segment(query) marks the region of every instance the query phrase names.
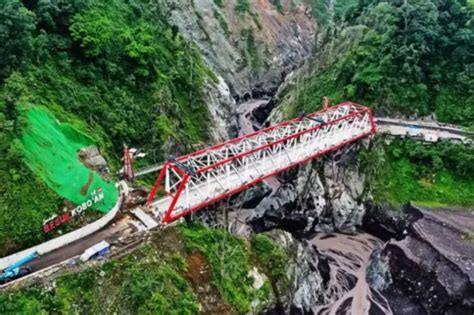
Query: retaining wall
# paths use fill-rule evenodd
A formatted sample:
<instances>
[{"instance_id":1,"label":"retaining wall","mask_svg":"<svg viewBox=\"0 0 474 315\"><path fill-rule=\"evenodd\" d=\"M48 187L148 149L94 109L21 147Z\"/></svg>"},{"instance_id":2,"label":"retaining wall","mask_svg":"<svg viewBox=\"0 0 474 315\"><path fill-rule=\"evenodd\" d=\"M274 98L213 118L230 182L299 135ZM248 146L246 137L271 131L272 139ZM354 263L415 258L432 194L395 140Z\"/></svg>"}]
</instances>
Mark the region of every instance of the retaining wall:
<instances>
[{"instance_id":1,"label":"retaining wall","mask_svg":"<svg viewBox=\"0 0 474 315\"><path fill-rule=\"evenodd\" d=\"M64 235L30 248L24 250L0 259L0 270L4 269L13 263L35 251L42 255L72 243L85 237L105 227L108 223L112 221L119 211L123 198L128 192L128 187L124 182L120 182L120 196L111 211L99 219L85 226Z\"/></svg>"}]
</instances>

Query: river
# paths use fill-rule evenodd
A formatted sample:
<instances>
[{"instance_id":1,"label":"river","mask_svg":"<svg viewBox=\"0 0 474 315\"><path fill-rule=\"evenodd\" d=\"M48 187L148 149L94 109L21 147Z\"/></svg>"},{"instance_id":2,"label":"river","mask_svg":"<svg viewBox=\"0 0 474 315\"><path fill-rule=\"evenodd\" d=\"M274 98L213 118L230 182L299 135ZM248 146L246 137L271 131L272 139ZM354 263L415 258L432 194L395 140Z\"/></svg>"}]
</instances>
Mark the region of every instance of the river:
<instances>
[{"instance_id":1,"label":"river","mask_svg":"<svg viewBox=\"0 0 474 315\"><path fill-rule=\"evenodd\" d=\"M322 233L318 234L309 240L327 260L330 266L328 287L325 294L325 299L328 303L319 307L317 313L330 315L343 314L355 314L359 315L370 314L393 314L387 301L379 292L370 288L366 279L367 271L372 253L384 244L381 240L371 235L362 232L352 235L334 233L330 234ZM268 99L253 99L239 105L237 110L239 126L239 137L262 128L253 114L256 109L269 103ZM252 230L245 223L247 218L251 216L252 210L238 210L230 213L230 220L233 232L237 234L249 234ZM280 186L280 182L274 177L264 182L271 188L273 194Z\"/></svg>"},{"instance_id":2,"label":"river","mask_svg":"<svg viewBox=\"0 0 474 315\"><path fill-rule=\"evenodd\" d=\"M382 241L375 237L369 234L362 232L354 235L338 234L340 233L326 234L322 233L317 235L309 241L316 246L321 255L328 260L330 268L329 277L330 275L329 286L326 293L326 298L330 303L319 308L317 314L328 314L332 315L341 314L370 314L388 314L392 314L388 303L384 297L378 292L370 287L367 281L367 271L372 253L383 245Z\"/></svg>"}]
</instances>

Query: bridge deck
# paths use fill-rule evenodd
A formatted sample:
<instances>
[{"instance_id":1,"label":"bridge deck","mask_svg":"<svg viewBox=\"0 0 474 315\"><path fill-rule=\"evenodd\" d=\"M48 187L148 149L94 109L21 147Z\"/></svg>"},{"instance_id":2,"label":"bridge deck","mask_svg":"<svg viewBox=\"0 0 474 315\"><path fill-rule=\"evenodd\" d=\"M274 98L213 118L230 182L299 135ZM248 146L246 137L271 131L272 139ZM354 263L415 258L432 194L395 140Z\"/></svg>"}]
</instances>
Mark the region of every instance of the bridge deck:
<instances>
[{"instance_id":1,"label":"bridge deck","mask_svg":"<svg viewBox=\"0 0 474 315\"><path fill-rule=\"evenodd\" d=\"M282 138L278 140L279 129L274 127L255 133L251 138L252 146L244 145L238 141L230 141L224 146L217 146L177 159L176 165L171 162L166 163L157 182L159 185L164 179L165 183L162 188L169 196L148 203L157 215L163 217L164 222L169 222L196 210L241 191L267 178L308 160L337 149L349 143L375 132L372 115L370 109L349 103L345 103L328 111L313 114L308 118L304 118L281 124ZM211 161L211 153L213 160L209 165L203 165L203 161ZM202 167L193 172L190 165ZM154 192L159 188L155 186Z\"/></svg>"}]
</instances>

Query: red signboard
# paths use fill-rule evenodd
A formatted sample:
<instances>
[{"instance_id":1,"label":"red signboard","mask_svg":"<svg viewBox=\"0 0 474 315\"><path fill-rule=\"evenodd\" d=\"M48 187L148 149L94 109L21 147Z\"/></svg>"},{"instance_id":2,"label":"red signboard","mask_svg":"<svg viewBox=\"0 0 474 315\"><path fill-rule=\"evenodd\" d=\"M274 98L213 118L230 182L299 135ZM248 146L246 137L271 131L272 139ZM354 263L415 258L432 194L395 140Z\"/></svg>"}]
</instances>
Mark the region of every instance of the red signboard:
<instances>
[{"instance_id":1,"label":"red signboard","mask_svg":"<svg viewBox=\"0 0 474 315\"><path fill-rule=\"evenodd\" d=\"M43 225L43 229L44 233L47 233L58 227L58 226L67 222L73 217L83 214L85 210L104 199L103 188L99 188L91 193L91 198L85 201L81 204L76 207L70 212L66 212L60 215L47 220Z\"/></svg>"},{"instance_id":2,"label":"red signboard","mask_svg":"<svg viewBox=\"0 0 474 315\"><path fill-rule=\"evenodd\" d=\"M60 225L65 223L69 221L71 218L71 214L70 212L66 212L50 220L46 223L43 225L43 229L44 233L47 233L51 231Z\"/></svg>"}]
</instances>

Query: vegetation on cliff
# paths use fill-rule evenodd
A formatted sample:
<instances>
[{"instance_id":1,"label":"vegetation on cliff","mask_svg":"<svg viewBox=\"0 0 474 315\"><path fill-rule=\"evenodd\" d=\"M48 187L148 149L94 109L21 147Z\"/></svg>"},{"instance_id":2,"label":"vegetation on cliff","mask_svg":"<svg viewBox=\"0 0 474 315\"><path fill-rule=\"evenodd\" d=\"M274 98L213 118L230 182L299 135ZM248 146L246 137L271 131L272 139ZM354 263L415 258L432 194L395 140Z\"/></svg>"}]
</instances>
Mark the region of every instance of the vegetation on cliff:
<instances>
[{"instance_id":1,"label":"vegetation on cliff","mask_svg":"<svg viewBox=\"0 0 474 315\"><path fill-rule=\"evenodd\" d=\"M464 0L430 1L423 0L405 1L381 0L362 0L331 26L325 40L306 74L298 80L298 87L286 95L285 103L293 114L304 110L309 112L320 107L322 96L329 96L336 102L348 99L374 107L378 113L390 114L425 115L435 113L440 121L473 126L474 118L474 54L474 35L473 10Z\"/></svg>"},{"instance_id":2,"label":"vegetation on cliff","mask_svg":"<svg viewBox=\"0 0 474 315\"><path fill-rule=\"evenodd\" d=\"M362 164L362 170L368 174L370 179L371 190L376 202L391 206L398 207L411 201L425 206L436 207L453 205L468 207L474 206L474 147L456 144L446 143L427 145L411 140L396 140L387 146L381 139L375 143L371 149L362 151L359 160Z\"/></svg>"},{"instance_id":3,"label":"vegetation on cliff","mask_svg":"<svg viewBox=\"0 0 474 315\"><path fill-rule=\"evenodd\" d=\"M191 252L198 252L202 253L208 262L213 272L213 282L219 290L224 298L240 313L247 313L250 311L256 311L269 300L271 291L267 282L262 288L258 289L253 288L254 279L250 274L252 267L255 263L252 259L251 249L255 249L255 247L251 248L247 242L243 239L233 236L224 230L216 229L210 229L197 225L191 225L191 228L187 227L182 228L181 231L186 240L186 248ZM264 253L260 251L255 251L255 257L263 258ZM256 308L251 304L257 300L259 307ZM271 270L265 270L268 274L271 274Z\"/></svg>"},{"instance_id":4,"label":"vegetation on cliff","mask_svg":"<svg viewBox=\"0 0 474 315\"><path fill-rule=\"evenodd\" d=\"M164 158L161 148L166 144L181 152L206 139L209 122L208 110L201 97L201 88L206 80L215 80L214 76L203 64L199 51L164 20L158 2L119 0L95 1L86 0L60 1L31 1L7 0L0 8L0 111L0 146L3 152L0 158L0 245L0 256L46 239L41 230L42 222L60 209L62 201L25 166L18 141L22 136L24 128L22 109L43 105L58 119L91 136L112 165L116 167L123 142L149 151L148 159L157 161Z\"/></svg>"}]
</instances>

